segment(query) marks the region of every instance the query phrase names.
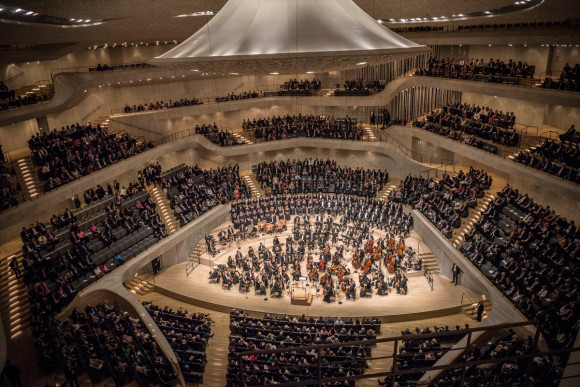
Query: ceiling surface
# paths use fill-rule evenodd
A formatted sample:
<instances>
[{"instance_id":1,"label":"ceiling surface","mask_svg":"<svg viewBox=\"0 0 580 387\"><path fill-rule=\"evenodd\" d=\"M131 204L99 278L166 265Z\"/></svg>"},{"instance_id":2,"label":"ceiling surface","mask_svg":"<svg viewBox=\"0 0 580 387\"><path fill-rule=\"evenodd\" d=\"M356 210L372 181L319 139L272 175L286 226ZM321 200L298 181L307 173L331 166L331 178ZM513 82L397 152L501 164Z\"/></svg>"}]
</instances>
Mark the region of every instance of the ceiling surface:
<instances>
[{"instance_id":1,"label":"ceiling surface","mask_svg":"<svg viewBox=\"0 0 580 387\"><path fill-rule=\"evenodd\" d=\"M203 11L218 11L225 5L225 0L33 0L1 0L4 5L20 8L44 15L70 19L109 20L98 25L67 27L67 28L29 23L22 25L0 22L0 45L75 43L77 48L98 45L129 42L176 40L180 42L192 35L209 21L212 16L176 17L177 15ZM512 0L354 0L362 9L374 18L386 21L389 27L389 19L429 18L462 14L496 9L515 4ZM485 22L511 23L523 21L553 21L580 17L580 0L546 0L535 8L493 17L479 17L474 19L448 22L444 23L466 24ZM6 11L0 11L0 20Z\"/></svg>"}]
</instances>

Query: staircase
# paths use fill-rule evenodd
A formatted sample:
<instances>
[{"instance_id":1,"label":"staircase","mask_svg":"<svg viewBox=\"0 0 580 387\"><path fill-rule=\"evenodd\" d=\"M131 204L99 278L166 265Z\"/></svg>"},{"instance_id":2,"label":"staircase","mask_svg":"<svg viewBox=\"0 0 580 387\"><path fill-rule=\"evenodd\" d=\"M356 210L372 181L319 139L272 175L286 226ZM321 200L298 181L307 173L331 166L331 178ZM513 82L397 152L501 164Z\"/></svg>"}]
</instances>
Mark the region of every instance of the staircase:
<instances>
[{"instance_id":1,"label":"staircase","mask_svg":"<svg viewBox=\"0 0 580 387\"><path fill-rule=\"evenodd\" d=\"M462 310L464 314L475 320L477 317L477 311L478 303L470 303L462 306ZM491 303L488 299L484 299L483 301L484 307L484 311L482 315L482 322L488 316L491 311L492 307Z\"/></svg>"},{"instance_id":2,"label":"staircase","mask_svg":"<svg viewBox=\"0 0 580 387\"><path fill-rule=\"evenodd\" d=\"M166 232L170 235L176 232L179 228L179 224L175 218L174 213L170 206L170 202L165 194L159 187L153 186L149 191L152 198L156 204L156 209L166 227Z\"/></svg>"},{"instance_id":3,"label":"staircase","mask_svg":"<svg viewBox=\"0 0 580 387\"><path fill-rule=\"evenodd\" d=\"M243 140L244 144L253 144L253 142L245 137L241 134L236 132L237 133L233 133L232 135L236 141L240 138Z\"/></svg>"},{"instance_id":4,"label":"staircase","mask_svg":"<svg viewBox=\"0 0 580 387\"><path fill-rule=\"evenodd\" d=\"M391 192L397 188L397 184L390 184L388 183L384 185L383 190L379 191L377 194L377 199L383 201L388 201L389 196Z\"/></svg>"},{"instance_id":5,"label":"staircase","mask_svg":"<svg viewBox=\"0 0 580 387\"><path fill-rule=\"evenodd\" d=\"M422 259L422 263L423 271L428 270L429 270L431 274L439 274L440 272L436 259L433 253L431 252L428 252L424 253L419 253L418 256Z\"/></svg>"},{"instance_id":6,"label":"staircase","mask_svg":"<svg viewBox=\"0 0 580 387\"><path fill-rule=\"evenodd\" d=\"M490 202L494 200L495 196L488 191L483 198L478 200L478 204L474 209L470 209L469 215L466 219L462 220L462 226L458 229L453 231L452 241L452 245L456 248L460 248L464 241L464 234L470 232L473 228L475 223L477 223L481 218L481 213L486 210Z\"/></svg>"},{"instance_id":7,"label":"staircase","mask_svg":"<svg viewBox=\"0 0 580 387\"><path fill-rule=\"evenodd\" d=\"M365 126L364 128L363 126L363 135L364 137L368 137L370 141L376 141L376 132L373 128L369 126Z\"/></svg>"},{"instance_id":8,"label":"staircase","mask_svg":"<svg viewBox=\"0 0 580 387\"><path fill-rule=\"evenodd\" d=\"M263 192L259 186L259 185L254 176L252 172L251 172L244 174L241 176L247 186L250 188L252 195L253 198L257 198L265 196L265 192Z\"/></svg>"},{"instance_id":9,"label":"staircase","mask_svg":"<svg viewBox=\"0 0 580 387\"><path fill-rule=\"evenodd\" d=\"M138 277L133 278L129 283L125 283L124 285L131 293L135 294L144 295L149 293L154 290L154 286L146 281L142 280Z\"/></svg>"},{"instance_id":10,"label":"staircase","mask_svg":"<svg viewBox=\"0 0 580 387\"><path fill-rule=\"evenodd\" d=\"M26 200L36 199L39 195L43 193L43 185L38 178L37 171L33 164L31 157L26 157L16 161L15 165L15 169L18 180L21 187Z\"/></svg>"},{"instance_id":11,"label":"staircase","mask_svg":"<svg viewBox=\"0 0 580 387\"><path fill-rule=\"evenodd\" d=\"M0 274L2 279L0 282L0 312L2 319L7 340L10 340L21 334L23 330L29 326L29 301L27 289L22 279L17 280L9 265L15 255L20 263L22 259L22 251L8 256L0 261ZM23 271L22 266L20 266L22 273Z\"/></svg>"}]
</instances>

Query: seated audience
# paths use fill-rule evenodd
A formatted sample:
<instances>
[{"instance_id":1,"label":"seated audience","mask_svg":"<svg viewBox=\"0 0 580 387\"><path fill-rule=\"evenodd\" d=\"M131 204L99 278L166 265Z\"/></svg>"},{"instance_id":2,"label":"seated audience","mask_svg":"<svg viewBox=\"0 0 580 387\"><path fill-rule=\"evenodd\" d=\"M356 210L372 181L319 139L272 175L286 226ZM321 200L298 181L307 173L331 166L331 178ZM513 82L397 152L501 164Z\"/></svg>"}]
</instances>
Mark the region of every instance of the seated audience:
<instances>
[{"instance_id":1,"label":"seated audience","mask_svg":"<svg viewBox=\"0 0 580 387\"><path fill-rule=\"evenodd\" d=\"M570 345L576 336L579 313L578 308L578 287L580 275L577 263L580 256L580 251L577 240L580 235L573 221L568 221L558 215L548 206L544 207L525 194L512 189L508 184L489 205L470 233L465 234L465 243L460 249L497 287L528 319L543 321L542 329L549 347L555 349Z\"/></svg>"},{"instance_id":2,"label":"seated audience","mask_svg":"<svg viewBox=\"0 0 580 387\"><path fill-rule=\"evenodd\" d=\"M203 171L197 166L180 168L175 174L162 179L161 185L166 191L177 220L183 225L189 222L219 204L224 204L229 201L252 197L251 192L239 175L239 166L237 165Z\"/></svg>"},{"instance_id":3,"label":"seated audience","mask_svg":"<svg viewBox=\"0 0 580 387\"><path fill-rule=\"evenodd\" d=\"M384 171L358 168L354 169L338 166L336 161L317 159L282 161L263 162L257 165L256 178L263 188L275 195L303 193L325 193L329 192L373 198L388 180L388 173Z\"/></svg>"},{"instance_id":4,"label":"seated audience","mask_svg":"<svg viewBox=\"0 0 580 387\"><path fill-rule=\"evenodd\" d=\"M238 136L237 139L230 131L219 130L215 122L211 125L207 125L203 124L200 128L199 123L195 128L195 134L203 134L209 140L213 143L222 146L243 145L244 143L243 138Z\"/></svg>"},{"instance_id":5,"label":"seated audience","mask_svg":"<svg viewBox=\"0 0 580 387\"><path fill-rule=\"evenodd\" d=\"M542 144L531 149L518 153L514 160L518 162L537 169L580 184L580 154L578 144L573 145L562 142L556 142L551 140L547 140ZM566 139L571 137L563 137Z\"/></svg>"},{"instance_id":6,"label":"seated audience","mask_svg":"<svg viewBox=\"0 0 580 387\"><path fill-rule=\"evenodd\" d=\"M461 170L456 177L445 175L443 179L437 181L409 175L405 180L400 182L399 187L390 193L390 200L407 204L414 206L430 220L448 238L452 238L452 228L460 228L462 218L468 217L469 209L476 207L478 198L482 198L491 185L493 179L486 172L471 168L467 175Z\"/></svg>"},{"instance_id":7,"label":"seated audience","mask_svg":"<svg viewBox=\"0 0 580 387\"><path fill-rule=\"evenodd\" d=\"M168 102L164 102L163 100L159 101L136 105L131 106L126 104L123 110L124 113L134 113L147 111L158 110L188 106L203 104L203 100L193 97L190 99L186 98L182 98L178 101L169 100Z\"/></svg>"},{"instance_id":8,"label":"seated audience","mask_svg":"<svg viewBox=\"0 0 580 387\"><path fill-rule=\"evenodd\" d=\"M77 124L63 128L59 131L54 130L48 134L34 135L28 142L34 162L39 168L39 177L44 183L44 190L49 191L84 176L154 147L153 142L139 142L127 135L119 135L111 134L99 125L95 126L89 123L86 127Z\"/></svg>"},{"instance_id":9,"label":"seated audience","mask_svg":"<svg viewBox=\"0 0 580 387\"><path fill-rule=\"evenodd\" d=\"M511 81L508 78L532 78L534 74L535 66L530 66L526 62L510 60L506 63L498 59L490 58L487 62L483 59L441 58L430 58L427 64L427 68L417 70L416 75L440 77L459 79L474 80L478 75L482 75L486 76L487 81L499 83Z\"/></svg>"},{"instance_id":10,"label":"seated audience","mask_svg":"<svg viewBox=\"0 0 580 387\"><path fill-rule=\"evenodd\" d=\"M250 120L243 120L242 125L242 129L246 131L253 131L254 138L269 141L301 136L312 137L318 137L338 139L360 140L362 137L362 128L358 127L356 120L349 117L336 119L332 116L318 115L320 116L298 114L293 116L287 115L283 117L262 118Z\"/></svg>"},{"instance_id":11,"label":"seated audience","mask_svg":"<svg viewBox=\"0 0 580 387\"><path fill-rule=\"evenodd\" d=\"M546 77L542 84L543 89L544 88L572 91L580 91L580 64L577 63L573 68L567 62L562 71L558 80L555 80L549 77Z\"/></svg>"}]
</instances>

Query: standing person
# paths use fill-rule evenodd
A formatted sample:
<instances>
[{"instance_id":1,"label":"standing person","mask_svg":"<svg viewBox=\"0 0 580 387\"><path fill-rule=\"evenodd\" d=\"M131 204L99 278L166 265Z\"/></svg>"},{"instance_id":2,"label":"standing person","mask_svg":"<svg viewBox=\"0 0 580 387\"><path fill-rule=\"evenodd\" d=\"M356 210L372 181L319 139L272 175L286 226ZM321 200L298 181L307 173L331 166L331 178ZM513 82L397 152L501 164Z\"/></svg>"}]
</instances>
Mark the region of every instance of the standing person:
<instances>
[{"instance_id":1,"label":"standing person","mask_svg":"<svg viewBox=\"0 0 580 387\"><path fill-rule=\"evenodd\" d=\"M451 283L455 283L455 286L459 285L458 284L459 275L461 272L461 268L460 270L459 266L454 263L453 264L452 271L453 277Z\"/></svg>"},{"instance_id":2,"label":"standing person","mask_svg":"<svg viewBox=\"0 0 580 387\"><path fill-rule=\"evenodd\" d=\"M22 387L22 384L20 378L22 373L20 369L15 365L10 364L10 360L6 360L5 366L4 369L4 374L11 385L13 387Z\"/></svg>"},{"instance_id":3,"label":"standing person","mask_svg":"<svg viewBox=\"0 0 580 387\"><path fill-rule=\"evenodd\" d=\"M77 370L76 368L70 359L66 361L66 365L64 371L66 379L65 385L69 384L70 386L71 387L80 387L80 384L78 378Z\"/></svg>"},{"instance_id":4,"label":"standing person","mask_svg":"<svg viewBox=\"0 0 580 387\"><path fill-rule=\"evenodd\" d=\"M480 322L481 322L483 313L485 308L484 305L483 300L480 300L477 307L477 321Z\"/></svg>"},{"instance_id":5,"label":"standing person","mask_svg":"<svg viewBox=\"0 0 580 387\"><path fill-rule=\"evenodd\" d=\"M13 257L13 258L10 263L10 267L13 271L17 279L20 279L21 275L21 271L20 270L18 261L16 257Z\"/></svg>"}]
</instances>

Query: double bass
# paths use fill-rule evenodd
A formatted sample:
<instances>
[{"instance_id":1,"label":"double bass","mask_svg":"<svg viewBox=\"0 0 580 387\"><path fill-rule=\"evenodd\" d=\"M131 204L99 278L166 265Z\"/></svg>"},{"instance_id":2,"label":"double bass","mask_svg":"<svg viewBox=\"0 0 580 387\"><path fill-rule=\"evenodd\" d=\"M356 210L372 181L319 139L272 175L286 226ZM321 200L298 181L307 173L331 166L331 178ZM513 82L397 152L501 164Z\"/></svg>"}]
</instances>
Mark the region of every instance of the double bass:
<instances>
[{"instance_id":1,"label":"double bass","mask_svg":"<svg viewBox=\"0 0 580 387\"><path fill-rule=\"evenodd\" d=\"M382 246L378 245L373 255L373 259L375 262L379 260L381 255L382 250Z\"/></svg>"},{"instance_id":2,"label":"double bass","mask_svg":"<svg viewBox=\"0 0 580 387\"><path fill-rule=\"evenodd\" d=\"M374 242L373 239L369 239L365 251L368 254L372 254L374 249L373 250L373 246Z\"/></svg>"},{"instance_id":3,"label":"double bass","mask_svg":"<svg viewBox=\"0 0 580 387\"><path fill-rule=\"evenodd\" d=\"M403 254L404 249L405 245L404 240L401 238L398 246L396 252L397 255L402 256Z\"/></svg>"}]
</instances>

